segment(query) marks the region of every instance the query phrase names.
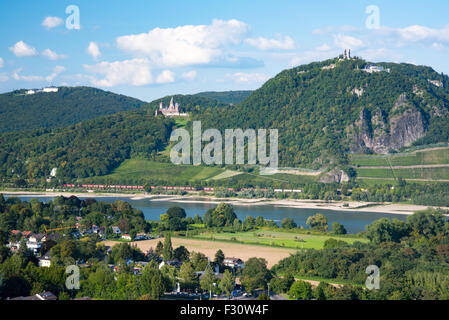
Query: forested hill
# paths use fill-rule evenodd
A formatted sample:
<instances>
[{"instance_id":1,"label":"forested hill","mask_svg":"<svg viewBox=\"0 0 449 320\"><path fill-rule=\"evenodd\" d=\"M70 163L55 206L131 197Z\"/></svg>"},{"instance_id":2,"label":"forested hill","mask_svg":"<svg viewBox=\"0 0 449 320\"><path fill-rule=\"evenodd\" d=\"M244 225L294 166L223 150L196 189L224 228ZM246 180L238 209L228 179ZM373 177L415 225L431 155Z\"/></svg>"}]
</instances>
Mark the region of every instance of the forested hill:
<instances>
[{"instance_id":1,"label":"forested hill","mask_svg":"<svg viewBox=\"0 0 449 320\"><path fill-rule=\"evenodd\" d=\"M242 102L249 97L252 91L225 91L223 92L203 92L191 95L176 95L168 96L152 101L148 106L153 110L159 108L160 102L163 102L165 106L169 105L171 98L180 105L181 111L186 112L199 112L200 110L211 109L218 107L225 107Z\"/></svg>"},{"instance_id":2,"label":"forested hill","mask_svg":"<svg viewBox=\"0 0 449 320\"><path fill-rule=\"evenodd\" d=\"M66 126L97 117L114 113L138 108L146 103L137 99L89 87L60 87L58 92L44 93L26 94L26 90L19 90L0 95L0 132L28 130L42 128L53 128Z\"/></svg>"},{"instance_id":3,"label":"forested hill","mask_svg":"<svg viewBox=\"0 0 449 320\"><path fill-rule=\"evenodd\" d=\"M237 104L244 101L246 99L250 96L253 91L234 91L216 92L213 91L209 92L202 92L195 95L196 96L204 97L210 99L215 100L221 103L228 104Z\"/></svg>"},{"instance_id":4,"label":"forested hill","mask_svg":"<svg viewBox=\"0 0 449 320\"><path fill-rule=\"evenodd\" d=\"M449 80L447 76L436 72L429 67L406 64L380 63L376 66L385 67L385 71L369 73L363 70L369 63L361 59L341 60L336 58L321 62L317 62L283 71L254 92L243 102L225 109L209 110L194 114L194 119L202 120L204 128L218 128L222 130L229 128L279 128L280 163L284 166L304 166L318 168L347 164L347 153L388 153L413 144L424 144L449 141Z\"/></svg>"},{"instance_id":5,"label":"forested hill","mask_svg":"<svg viewBox=\"0 0 449 320\"><path fill-rule=\"evenodd\" d=\"M85 121L62 129L41 129L32 131L0 133L0 176L9 180L18 179L37 180L41 181L50 175L52 168L57 168L57 176L60 181L73 181L73 179L107 174L120 165L124 160L132 157L154 159L158 151L164 149L170 136L174 124L172 120L161 117L155 117L145 109L123 112Z\"/></svg>"}]
</instances>

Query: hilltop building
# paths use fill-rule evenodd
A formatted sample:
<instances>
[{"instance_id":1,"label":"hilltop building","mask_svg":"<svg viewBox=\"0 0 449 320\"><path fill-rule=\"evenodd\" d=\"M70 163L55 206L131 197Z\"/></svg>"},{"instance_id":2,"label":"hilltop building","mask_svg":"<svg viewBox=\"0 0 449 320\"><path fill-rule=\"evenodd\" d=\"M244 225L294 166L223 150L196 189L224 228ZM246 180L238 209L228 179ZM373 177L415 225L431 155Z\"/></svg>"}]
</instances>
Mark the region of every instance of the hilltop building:
<instances>
[{"instance_id":1,"label":"hilltop building","mask_svg":"<svg viewBox=\"0 0 449 320\"><path fill-rule=\"evenodd\" d=\"M165 108L163 102L161 102L158 110L156 110L155 115L155 116L162 115L169 117L174 116L187 116L187 114L185 113L181 113L180 111L179 104L174 102L174 98L172 97L168 108Z\"/></svg>"},{"instance_id":2,"label":"hilltop building","mask_svg":"<svg viewBox=\"0 0 449 320\"><path fill-rule=\"evenodd\" d=\"M379 66L372 64L367 64L364 69L362 70L368 73L383 72L390 72L390 69L388 68L384 68L383 66Z\"/></svg>"},{"instance_id":3,"label":"hilltop building","mask_svg":"<svg viewBox=\"0 0 449 320\"><path fill-rule=\"evenodd\" d=\"M59 88L55 87L48 87L47 88L37 89L33 89L25 91L26 95L33 95L39 93L57 93L59 90Z\"/></svg>"},{"instance_id":4,"label":"hilltop building","mask_svg":"<svg viewBox=\"0 0 449 320\"><path fill-rule=\"evenodd\" d=\"M351 54L351 49L345 49L343 55L341 55L338 57L338 61L350 60L352 59Z\"/></svg>"}]
</instances>

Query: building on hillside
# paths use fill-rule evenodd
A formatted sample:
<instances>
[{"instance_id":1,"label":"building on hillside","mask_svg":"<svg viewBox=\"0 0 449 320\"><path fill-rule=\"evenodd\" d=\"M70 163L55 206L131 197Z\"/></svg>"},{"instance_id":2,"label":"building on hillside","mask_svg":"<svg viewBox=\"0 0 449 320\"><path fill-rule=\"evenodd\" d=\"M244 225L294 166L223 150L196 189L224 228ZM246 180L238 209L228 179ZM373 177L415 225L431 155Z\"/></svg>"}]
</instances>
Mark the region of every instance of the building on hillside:
<instances>
[{"instance_id":1,"label":"building on hillside","mask_svg":"<svg viewBox=\"0 0 449 320\"><path fill-rule=\"evenodd\" d=\"M174 98L172 97L170 101L170 105L166 109L165 107L163 103L164 102L160 102L159 109L155 111L155 116L162 115L167 116L165 117L180 116L184 117L189 115L186 114L188 113L181 113L180 110L179 104L174 102Z\"/></svg>"},{"instance_id":2,"label":"building on hillside","mask_svg":"<svg viewBox=\"0 0 449 320\"><path fill-rule=\"evenodd\" d=\"M32 89L25 91L25 94L28 95L33 95L39 93L57 93L59 90L59 88L55 87L46 87L48 88L36 89Z\"/></svg>"},{"instance_id":3,"label":"building on hillside","mask_svg":"<svg viewBox=\"0 0 449 320\"><path fill-rule=\"evenodd\" d=\"M59 91L59 89L55 87L51 87L49 88L44 88L43 87L42 92L47 93L55 93Z\"/></svg>"},{"instance_id":4,"label":"building on hillside","mask_svg":"<svg viewBox=\"0 0 449 320\"><path fill-rule=\"evenodd\" d=\"M368 73L385 72L390 72L390 70L389 68L385 68L382 66L378 66L374 64L367 64L364 69L362 70Z\"/></svg>"},{"instance_id":5,"label":"building on hillside","mask_svg":"<svg viewBox=\"0 0 449 320\"><path fill-rule=\"evenodd\" d=\"M429 82L434 85L438 87L443 87L443 85L442 81L436 80L432 80L428 79Z\"/></svg>"}]
</instances>

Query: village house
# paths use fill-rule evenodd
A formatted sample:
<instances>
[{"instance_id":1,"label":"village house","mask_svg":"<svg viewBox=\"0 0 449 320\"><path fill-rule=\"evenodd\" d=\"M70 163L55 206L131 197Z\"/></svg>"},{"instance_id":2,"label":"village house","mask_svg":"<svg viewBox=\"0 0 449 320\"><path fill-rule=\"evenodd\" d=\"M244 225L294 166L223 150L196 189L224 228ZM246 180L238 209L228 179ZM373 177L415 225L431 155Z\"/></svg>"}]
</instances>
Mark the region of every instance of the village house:
<instances>
[{"instance_id":1,"label":"village house","mask_svg":"<svg viewBox=\"0 0 449 320\"><path fill-rule=\"evenodd\" d=\"M103 236L105 233L105 227L99 227L95 225L93 225L91 231L92 229L92 233L97 234L101 236Z\"/></svg>"},{"instance_id":2,"label":"village house","mask_svg":"<svg viewBox=\"0 0 449 320\"><path fill-rule=\"evenodd\" d=\"M171 260L166 260L162 261L159 265L159 269L166 265L171 266L173 266L178 269L181 267L181 262L179 260L175 259Z\"/></svg>"},{"instance_id":3,"label":"village house","mask_svg":"<svg viewBox=\"0 0 449 320\"><path fill-rule=\"evenodd\" d=\"M117 226L113 226L111 227L114 234L121 234L121 231L119 227Z\"/></svg>"},{"instance_id":4,"label":"village house","mask_svg":"<svg viewBox=\"0 0 449 320\"><path fill-rule=\"evenodd\" d=\"M129 234L125 234L121 236L122 239L131 241L132 239L132 238Z\"/></svg>"},{"instance_id":5,"label":"village house","mask_svg":"<svg viewBox=\"0 0 449 320\"><path fill-rule=\"evenodd\" d=\"M53 300L57 300L57 297L51 292L48 291L46 292L41 293L31 296L24 297L22 296L10 299L11 300L20 300L39 301L45 301L45 300L49 301Z\"/></svg>"},{"instance_id":6,"label":"village house","mask_svg":"<svg viewBox=\"0 0 449 320\"><path fill-rule=\"evenodd\" d=\"M217 264L213 264L213 268L214 274L217 279L221 279L223 276L222 272L221 274L220 272L219 265ZM206 270L202 271L196 272L195 273L199 279L200 280L202 279L206 271Z\"/></svg>"},{"instance_id":7,"label":"village house","mask_svg":"<svg viewBox=\"0 0 449 320\"><path fill-rule=\"evenodd\" d=\"M47 252L47 253L39 258L39 267L50 267L51 265L51 258L50 251Z\"/></svg>"},{"instance_id":8,"label":"village house","mask_svg":"<svg viewBox=\"0 0 449 320\"><path fill-rule=\"evenodd\" d=\"M243 269L244 267L244 263L241 259L232 257L233 258L225 258L223 262L226 267L234 268L239 269Z\"/></svg>"},{"instance_id":9,"label":"village house","mask_svg":"<svg viewBox=\"0 0 449 320\"><path fill-rule=\"evenodd\" d=\"M151 240L152 238L147 235L148 234L142 233L137 233L135 239L133 239L137 241L144 240Z\"/></svg>"},{"instance_id":10,"label":"village house","mask_svg":"<svg viewBox=\"0 0 449 320\"><path fill-rule=\"evenodd\" d=\"M21 240L21 239L25 239L27 247L29 250L33 251L34 254L38 254L40 250L42 244L45 240L45 235L43 234L37 234L33 233L30 231L24 231L22 232L18 230L12 230L11 233L16 236L22 236L19 240L15 242L11 241L9 243L7 246L14 252L20 248Z\"/></svg>"}]
</instances>

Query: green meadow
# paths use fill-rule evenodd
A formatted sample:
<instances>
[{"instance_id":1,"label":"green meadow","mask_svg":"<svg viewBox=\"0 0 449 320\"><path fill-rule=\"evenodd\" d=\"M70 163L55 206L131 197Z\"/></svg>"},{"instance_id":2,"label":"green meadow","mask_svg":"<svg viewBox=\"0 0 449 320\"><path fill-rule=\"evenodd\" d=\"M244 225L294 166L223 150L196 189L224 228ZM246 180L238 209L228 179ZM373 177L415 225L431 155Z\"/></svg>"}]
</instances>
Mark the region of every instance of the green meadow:
<instances>
[{"instance_id":1,"label":"green meadow","mask_svg":"<svg viewBox=\"0 0 449 320\"><path fill-rule=\"evenodd\" d=\"M389 155L351 155L350 159L351 165L355 167L358 179L369 178L364 180L379 179L379 183L390 183L394 180L399 178L408 179L417 179L429 181L449 180L449 168L441 165L449 165L449 148L437 148L420 150L408 153L404 153ZM380 179L386 179L383 181Z\"/></svg>"},{"instance_id":2,"label":"green meadow","mask_svg":"<svg viewBox=\"0 0 449 320\"><path fill-rule=\"evenodd\" d=\"M268 183L275 185L280 185L288 183L297 184L312 182L316 180L316 177L285 174L263 175L259 175L257 170L253 173L246 173L229 170L216 166L211 166L175 165L169 162L160 162L143 159L130 159L124 161L121 165L110 174L105 176L88 178L81 180L84 182L94 183L129 184L144 183L148 181L169 181L174 185L183 185L187 182L204 181L214 181L231 186L237 185L241 183L251 184L255 186L260 185L264 186Z\"/></svg>"},{"instance_id":3,"label":"green meadow","mask_svg":"<svg viewBox=\"0 0 449 320\"><path fill-rule=\"evenodd\" d=\"M153 161L142 159L130 159L125 161L109 175L85 179L92 182L100 182L115 181L123 183L132 182L137 182L157 180L171 181L174 185L178 183L184 183L187 181L191 182L209 179L222 173L226 170L218 167L195 166L187 165L175 165L171 163L166 163Z\"/></svg>"},{"instance_id":4,"label":"green meadow","mask_svg":"<svg viewBox=\"0 0 449 320\"><path fill-rule=\"evenodd\" d=\"M297 232L275 231L262 229L256 231L229 233L231 232L221 233L217 233L205 232L194 236L194 238L198 239L220 241L232 241L246 244L263 245L299 249L323 249L325 241L331 238L344 241L351 244L357 241L362 242L368 242L367 239L354 236L339 236L323 234L307 234L307 232Z\"/></svg>"},{"instance_id":5,"label":"green meadow","mask_svg":"<svg viewBox=\"0 0 449 320\"><path fill-rule=\"evenodd\" d=\"M449 148L443 148L441 149L433 149L423 150L407 153L388 155L351 155L350 159L352 166L368 167L381 166L379 167L392 166L406 166L429 165L434 165L449 164Z\"/></svg>"}]
</instances>

